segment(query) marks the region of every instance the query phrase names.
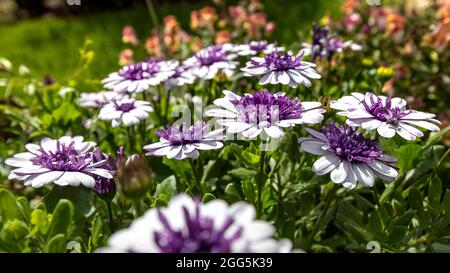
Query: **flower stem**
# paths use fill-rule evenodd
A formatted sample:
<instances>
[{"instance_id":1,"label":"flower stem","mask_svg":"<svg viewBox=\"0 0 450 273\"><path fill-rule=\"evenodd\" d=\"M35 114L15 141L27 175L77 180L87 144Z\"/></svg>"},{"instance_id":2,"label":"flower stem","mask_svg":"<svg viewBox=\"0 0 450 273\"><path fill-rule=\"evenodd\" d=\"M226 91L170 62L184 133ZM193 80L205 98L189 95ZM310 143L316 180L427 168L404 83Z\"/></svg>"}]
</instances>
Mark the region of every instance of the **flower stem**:
<instances>
[{"instance_id":1,"label":"flower stem","mask_svg":"<svg viewBox=\"0 0 450 273\"><path fill-rule=\"evenodd\" d=\"M265 183L265 171L264 173L265 165L266 150L261 150L259 171L257 179L257 218L260 218L262 214L263 207L262 200L262 195L263 187Z\"/></svg>"},{"instance_id":2,"label":"flower stem","mask_svg":"<svg viewBox=\"0 0 450 273\"><path fill-rule=\"evenodd\" d=\"M326 198L325 208L324 209L316 222L312 232L309 235L306 239L304 245L303 249L306 251L309 251L312 245L313 241L315 237L318 233L319 232L329 208L335 194L337 190L337 185L333 183L333 187L330 191Z\"/></svg>"},{"instance_id":3,"label":"flower stem","mask_svg":"<svg viewBox=\"0 0 450 273\"><path fill-rule=\"evenodd\" d=\"M133 152L135 147L133 146L135 146L134 139L135 136L133 132L133 128L134 127L130 126L128 128L127 126L128 133L128 137L130 149L130 152Z\"/></svg>"},{"instance_id":4,"label":"flower stem","mask_svg":"<svg viewBox=\"0 0 450 273\"><path fill-rule=\"evenodd\" d=\"M136 214L136 217L142 216L144 212L143 210L142 203L140 199L138 199L134 200L134 203L133 203Z\"/></svg>"},{"instance_id":5,"label":"flower stem","mask_svg":"<svg viewBox=\"0 0 450 273\"><path fill-rule=\"evenodd\" d=\"M167 92L165 109L164 115L165 117L165 123L167 123L169 121L170 117L169 113L170 99L171 94L171 90L170 88Z\"/></svg>"},{"instance_id":6,"label":"flower stem","mask_svg":"<svg viewBox=\"0 0 450 273\"><path fill-rule=\"evenodd\" d=\"M193 159L191 158L189 158L189 161L194 175L195 183L195 187L197 187L197 190L200 195L203 196L203 192L200 179L198 175L198 173Z\"/></svg>"},{"instance_id":7,"label":"flower stem","mask_svg":"<svg viewBox=\"0 0 450 273\"><path fill-rule=\"evenodd\" d=\"M106 202L108 213L110 228L111 233L113 233L115 230L114 222L113 218L112 209L112 203L111 205L112 201L111 200L107 200L104 202Z\"/></svg>"}]
</instances>

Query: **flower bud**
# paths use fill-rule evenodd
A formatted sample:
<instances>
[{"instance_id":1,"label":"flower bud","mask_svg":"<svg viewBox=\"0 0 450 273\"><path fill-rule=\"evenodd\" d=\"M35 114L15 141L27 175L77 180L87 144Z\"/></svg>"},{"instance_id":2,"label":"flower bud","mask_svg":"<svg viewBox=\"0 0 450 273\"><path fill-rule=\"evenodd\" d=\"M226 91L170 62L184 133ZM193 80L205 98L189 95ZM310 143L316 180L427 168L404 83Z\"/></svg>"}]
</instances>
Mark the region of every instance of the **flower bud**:
<instances>
[{"instance_id":1,"label":"flower bud","mask_svg":"<svg viewBox=\"0 0 450 273\"><path fill-rule=\"evenodd\" d=\"M138 155L134 154L128 158L125 162L123 160L117 172L117 179L120 186L120 189L128 198L135 199L141 198L151 187L153 185L152 180L152 173L151 169L147 166L146 161Z\"/></svg>"}]
</instances>

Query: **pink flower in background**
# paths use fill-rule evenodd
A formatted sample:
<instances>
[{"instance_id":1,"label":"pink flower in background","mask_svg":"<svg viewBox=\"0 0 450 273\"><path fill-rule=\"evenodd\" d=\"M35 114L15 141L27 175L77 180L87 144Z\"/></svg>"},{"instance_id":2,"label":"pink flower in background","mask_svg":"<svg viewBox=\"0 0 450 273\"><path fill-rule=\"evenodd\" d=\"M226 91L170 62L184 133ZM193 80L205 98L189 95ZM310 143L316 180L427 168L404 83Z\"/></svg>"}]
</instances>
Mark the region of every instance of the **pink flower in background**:
<instances>
[{"instance_id":1,"label":"pink flower in background","mask_svg":"<svg viewBox=\"0 0 450 273\"><path fill-rule=\"evenodd\" d=\"M133 27L129 26L125 26L122 31L122 42L125 43L129 43L133 45L137 45L139 41L138 40Z\"/></svg>"},{"instance_id":2,"label":"pink flower in background","mask_svg":"<svg viewBox=\"0 0 450 273\"><path fill-rule=\"evenodd\" d=\"M128 65L133 63L133 51L130 49L125 49L120 53L119 58L119 63L121 66Z\"/></svg>"}]
</instances>

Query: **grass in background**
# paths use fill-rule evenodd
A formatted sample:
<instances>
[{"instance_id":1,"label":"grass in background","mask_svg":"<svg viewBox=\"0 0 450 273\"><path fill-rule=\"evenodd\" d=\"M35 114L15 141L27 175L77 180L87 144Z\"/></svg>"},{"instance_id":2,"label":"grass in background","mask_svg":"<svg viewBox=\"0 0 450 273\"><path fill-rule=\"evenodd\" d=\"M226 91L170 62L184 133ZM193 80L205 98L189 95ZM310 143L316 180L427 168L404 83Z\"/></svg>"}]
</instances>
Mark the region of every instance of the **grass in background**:
<instances>
[{"instance_id":1,"label":"grass in background","mask_svg":"<svg viewBox=\"0 0 450 273\"><path fill-rule=\"evenodd\" d=\"M27 65L35 76L42 77L49 74L59 80L69 75L77 66L79 59L79 51L87 37L93 41L92 48L95 52L95 57L85 76L91 78L102 78L118 67L118 54L125 47L121 41L121 31L124 25L133 25L141 38L147 37L152 27L151 20L145 5L141 7L127 10L115 11L107 11L96 14L89 14L77 17L63 18L34 19L11 24L0 25L0 57L4 57L10 60L17 66L21 64ZM297 38L297 31L311 28L311 22L319 20L328 11L335 13L341 1L318 0L320 1L269 0L264 2L269 19L277 22L277 28L273 38L281 43L290 43ZM166 3L156 7L159 18L172 13L178 18L184 29L188 29L190 12L205 5L212 5L210 1L191 2L186 1L173 4Z\"/></svg>"}]
</instances>

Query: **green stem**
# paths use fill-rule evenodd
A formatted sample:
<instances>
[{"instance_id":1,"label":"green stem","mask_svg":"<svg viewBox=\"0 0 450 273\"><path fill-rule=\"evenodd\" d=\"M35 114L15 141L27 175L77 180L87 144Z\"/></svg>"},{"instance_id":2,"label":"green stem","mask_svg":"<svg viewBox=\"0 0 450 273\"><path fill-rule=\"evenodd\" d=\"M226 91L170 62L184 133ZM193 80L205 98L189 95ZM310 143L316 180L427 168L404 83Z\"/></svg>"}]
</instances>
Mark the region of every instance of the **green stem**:
<instances>
[{"instance_id":1,"label":"green stem","mask_svg":"<svg viewBox=\"0 0 450 273\"><path fill-rule=\"evenodd\" d=\"M199 177L198 174L194 161L192 158L189 158L189 160L194 176L195 183L195 187L196 187L199 194L201 194L201 196L203 196L203 192L201 182Z\"/></svg>"},{"instance_id":2,"label":"green stem","mask_svg":"<svg viewBox=\"0 0 450 273\"><path fill-rule=\"evenodd\" d=\"M265 174L264 172L266 152L265 150L261 150L259 171L257 181L257 218L260 218L262 214L263 207L262 200L262 195L263 187L265 183Z\"/></svg>"},{"instance_id":3,"label":"green stem","mask_svg":"<svg viewBox=\"0 0 450 273\"><path fill-rule=\"evenodd\" d=\"M322 223L327 213L330 206L332 200L337 190L337 185L333 183L333 187L327 197L325 202L325 207L321 214L316 222L312 232L309 235L305 241L304 245L304 249L305 251L309 251L312 245L313 241L315 237L318 233L323 223Z\"/></svg>"},{"instance_id":4,"label":"green stem","mask_svg":"<svg viewBox=\"0 0 450 273\"><path fill-rule=\"evenodd\" d=\"M133 152L135 147L133 146L135 146L134 139L135 135L134 137L132 126L128 127L127 126L128 135L128 139L130 148L130 152Z\"/></svg>"},{"instance_id":5,"label":"green stem","mask_svg":"<svg viewBox=\"0 0 450 273\"><path fill-rule=\"evenodd\" d=\"M112 201L110 200L105 200L107 206L109 221L111 233L113 233L115 230L114 222L113 218L112 209L112 204L111 206Z\"/></svg>"},{"instance_id":6,"label":"green stem","mask_svg":"<svg viewBox=\"0 0 450 273\"><path fill-rule=\"evenodd\" d=\"M171 90L170 88L167 92L166 102L164 115L165 117L165 123L167 123L168 122L170 118L169 112L170 100Z\"/></svg>"},{"instance_id":7,"label":"green stem","mask_svg":"<svg viewBox=\"0 0 450 273\"><path fill-rule=\"evenodd\" d=\"M165 54L165 49L163 35L162 31L159 28L159 24L155 8L153 4L152 0L146 0L146 4L152 21L152 23L154 26L158 31L158 37L161 49L162 49L163 54Z\"/></svg>"},{"instance_id":8,"label":"green stem","mask_svg":"<svg viewBox=\"0 0 450 273\"><path fill-rule=\"evenodd\" d=\"M140 199L136 199L133 204L135 209L136 215L136 217L140 217L139 216L143 215L144 211L142 205L142 203Z\"/></svg>"}]
</instances>

